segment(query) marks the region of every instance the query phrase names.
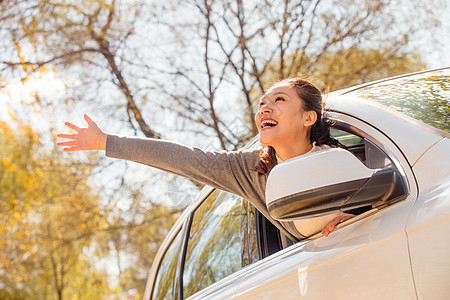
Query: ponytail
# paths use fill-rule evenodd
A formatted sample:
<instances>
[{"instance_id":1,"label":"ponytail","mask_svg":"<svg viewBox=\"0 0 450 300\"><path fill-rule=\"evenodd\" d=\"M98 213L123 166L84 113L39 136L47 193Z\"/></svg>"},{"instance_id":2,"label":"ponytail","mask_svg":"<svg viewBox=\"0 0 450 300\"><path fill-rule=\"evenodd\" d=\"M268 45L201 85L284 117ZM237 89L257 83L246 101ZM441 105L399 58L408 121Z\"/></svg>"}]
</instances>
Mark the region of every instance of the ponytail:
<instances>
[{"instance_id":1,"label":"ponytail","mask_svg":"<svg viewBox=\"0 0 450 300\"><path fill-rule=\"evenodd\" d=\"M330 131L330 126L327 122L323 117L322 114L311 127L310 139L311 143L315 142L317 146L327 145L333 148L342 147L340 148L344 147L341 143L332 137L331 138Z\"/></svg>"},{"instance_id":2,"label":"ponytail","mask_svg":"<svg viewBox=\"0 0 450 300\"><path fill-rule=\"evenodd\" d=\"M259 175L268 175L272 169L272 168L276 166L278 162L277 161L275 150L272 146L264 145L260 151L259 154L259 158L258 162L256 166L253 170L259 173Z\"/></svg>"}]
</instances>

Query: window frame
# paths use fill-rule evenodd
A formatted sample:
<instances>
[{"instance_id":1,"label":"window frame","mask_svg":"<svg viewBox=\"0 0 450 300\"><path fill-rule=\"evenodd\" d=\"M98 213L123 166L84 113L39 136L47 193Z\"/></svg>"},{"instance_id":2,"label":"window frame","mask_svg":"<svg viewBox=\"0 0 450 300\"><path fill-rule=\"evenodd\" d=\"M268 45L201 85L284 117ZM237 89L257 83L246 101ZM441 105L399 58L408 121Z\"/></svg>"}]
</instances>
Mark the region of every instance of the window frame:
<instances>
[{"instance_id":1,"label":"window frame","mask_svg":"<svg viewBox=\"0 0 450 300\"><path fill-rule=\"evenodd\" d=\"M185 232L183 232L184 224L182 226L176 229L164 243L164 247L162 252L155 257L155 261L157 261L157 265L151 267L156 269L155 270L152 275L154 276L149 276L147 285L150 281L152 285L148 292L144 295L143 299L153 299L156 284L158 275L160 271L163 261L164 261L169 250L179 235L181 235L180 239L180 244L177 249L181 249L183 244ZM177 284L178 278L178 274L180 258L180 254L177 259L176 266L176 270L174 280L174 291L178 288Z\"/></svg>"},{"instance_id":2,"label":"window frame","mask_svg":"<svg viewBox=\"0 0 450 300\"><path fill-rule=\"evenodd\" d=\"M193 213L196 209L215 189L214 187L206 186L200 193L197 198L198 200L195 205L187 207L172 228L162 245L154 260L157 264L153 265L146 285L151 284L151 288L146 289L143 299L153 300L153 294L155 287L157 277L162 263L170 247L179 234L182 234L179 248L180 250L176 266L175 286L178 290L178 298L183 300L182 294L179 293L180 289L180 276L183 276L179 265L184 264L185 252L183 247L186 247L186 238L188 238L188 231L189 221L192 217ZM181 289L182 291L182 284Z\"/></svg>"},{"instance_id":3,"label":"window frame","mask_svg":"<svg viewBox=\"0 0 450 300\"><path fill-rule=\"evenodd\" d=\"M399 201L402 202L408 199L413 194L414 187L416 183L412 168L408 162L408 159L395 142L381 130L373 125L362 120L355 116L339 111L331 110L327 112L327 119L333 124L332 126L337 128L359 136L367 140L381 150L388 158L397 170L399 173L399 177L405 190L405 197ZM397 202L389 200L387 203L377 208L377 211L396 204ZM367 216L370 215L367 211Z\"/></svg>"},{"instance_id":4,"label":"window frame","mask_svg":"<svg viewBox=\"0 0 450 300\"><path fill-rule=\"evenodd\" d=\"M381 141L380 140L381 136L377 138L377 135L381 135L395 146L402 158L408 161L407 159L392 139L387 136L380 130L372 125L365 122L353 116L337 111L329 111L327 114L327 119L333 123L333 127L352 133L366 139L376 146L386 154L401 174L405 187L409 192L410 188L410 179L408 179L405 173L405 168L410 168L409 164L405 165L402 164L396 154ZM363 131L364 127L366 127L368 131ZM357 127L354 123L359 123Z\"/></svg>"}]
</instances>

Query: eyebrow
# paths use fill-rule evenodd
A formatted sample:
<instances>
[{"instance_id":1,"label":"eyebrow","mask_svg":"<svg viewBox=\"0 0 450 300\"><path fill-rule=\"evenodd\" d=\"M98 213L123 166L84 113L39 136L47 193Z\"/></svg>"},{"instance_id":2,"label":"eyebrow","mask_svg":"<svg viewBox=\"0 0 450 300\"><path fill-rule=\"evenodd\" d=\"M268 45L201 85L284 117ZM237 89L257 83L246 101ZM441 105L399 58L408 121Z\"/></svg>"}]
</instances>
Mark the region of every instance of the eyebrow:
<instances>
[{"instance_id":1,"label":"eyebrow","mask_svg":"<svg viewBox=\"0 0 450 300\"><path fill-rule=\"evenodd\" d=\"M275 96L281 94L288 96L289 96L289 94L285 92L277 92L273 95ZM267 97L267 95L265 95L261 97L258 103L259 104L261 103L263 99Z\"/></svg>"}]
</instances>

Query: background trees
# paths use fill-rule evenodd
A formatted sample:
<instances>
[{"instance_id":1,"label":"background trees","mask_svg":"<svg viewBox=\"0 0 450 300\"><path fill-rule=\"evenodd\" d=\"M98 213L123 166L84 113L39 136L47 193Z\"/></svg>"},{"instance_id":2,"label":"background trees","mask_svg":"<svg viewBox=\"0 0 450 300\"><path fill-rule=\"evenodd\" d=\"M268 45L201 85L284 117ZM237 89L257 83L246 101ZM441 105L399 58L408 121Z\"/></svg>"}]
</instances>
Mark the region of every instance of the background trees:
<instances>
[{"instance_id":1,"label":"background trees","mask_svg":"<svg viewBox=\"0 0 450 300\"><path fill-rule=\"evenodd\" d=\"M214 137L219 148L228 149L239 147L257 132L253 120L255 99L259 97L267 84L275 79L302 74L315 78L315 82L323 89L335 89L379 78L425 68L415 44L420 35L437 26L437 18L432 12L445 4L437 0L415 6L411 1L392 2L387 0L363 1L278 0L274 1L210 0L169 1L165 2L98 0L77 3L69 0L51 1L4 1L2 19L5 26L2 32L4 53L9 54L2 59L3 77L16 76L24 78L44 67L54 70L66 83L69 96L60 100L88 103L115 119L128 122L129 128L148 137L172 136L174 128ZM233 117L224 113L226 104L234 108ZM233 128L237 115L242 122L239 129Z\"/></svg>"},{"instance_id":2,"label":"background trees","mask_svg":"<svg viewBox=\"0 0 450 300\"><path fill-rule=\"evenodd\" d=\"M16 129L1 121L0 126L0 216L0 299L81 299L88 298L101 299L111 293L114 287L125 290L132 288L143 291L149 266L158 247L177 215L176 211L152 203L137 191L129 190L135 194L129 196L129 206L125 212L115 205L103 206L100 197L101 188L93 188L89 181L91 172L98 160L98 155L90 155L89 162L67 160L58 149L48 149L40 143L39 135L28 126L17 123ZM108 281L107 269L98 267L98 261L106 260L106 266L118 264L118 282L114 284ZM133 262L125 264L120 259L125 259Z\"/></svg>"},{"instance_id":3,"label":"background trees","mask_svg":"<svg viewBox=\"0 0 450 300\"><path fill-rule=\"evenodd\" d=\"M170 139L207 148L232 150L240 147L256 134L253 118L257 101L269 83L279 78L307 74L324 92L388 76L426 68L420 46L424 38L433 38L429 33L439 26L437 13L445 6L445 1L367 1L279 0L267 1L221 0L153 1L93 0L83 1L59 0L3 0L0 10L0 89L5 96L0 104L0 119L2 126L0 166L1 223L3 267L11 272L0 272L0 291L6 295L44 295L48 298L67 295L75 297L81 290L77 287L88 284L98 296L110 293L110 287L143 289L146 275L154 253L177 214L176 206L185 206L189 199L180 200L176 196L196 188L192 184L155 171L122 162L101 159L94 155L65 155L53 148L53 137L64 121L88 112L106 131ZM5 112L14 112L31 127L18 126ZM28 96L15 96L10 87L27 90ZM105 271L116 276L112 283L104 281ZM109 271L98 266L109 265ZM43 94L44 85L50 92ZM160 204L172 204L170 209Z\"/></svg>"},{"instance_id":4,"label":"background trees","mask_svg":"<svg viewBox=\"0 0 450 300\"><path fill-rule=\"evenodd\" d=\"M171 62L173 57L182 58L183 63L169 63L174 68L169 85L176 91L169 93L178 102L173 108L183 118L213 129L223 149L240 146L257 133L253 120L256 99L261 96L267 84L277 79L302 74L309 76L324 90L333 90L391 75L422 69L424 65L416 52L410 50L412 37L432 25L433 19L424 7L422 11L410 10L402 5L402 15L397 12L398 7L390 1L339 1L331 3L326 1L251 1L230 0L226 1L188 1L180 8L199 17L180 22L180 26L173 26L177 37L188 36L190 41L187 47L176 47L167 61ZM231 128L235 121L226 114L226 106L232 107L234 117L239 114L239 119L245 121L245 130L237 132ZM409 21L412 17L422 19L421 25ZM194 55L188 46L195 46L194 51L200 51L201 55ZM173 7L171 12L179 12Z\"/></svg>"},{"instance_id":5,"label":"background trees","mask_svg":"<svg viewBox=\"0 0 450 300\"><path fill-rule=\"evenodd\" d=\"M30 127L19 124L18 128L14 130L4 123L1 123L0 150L2 157L0 164L1 232L1 254L0 262L2 271L0 277L2 299L22 299L26 298L43 299L63 299L63 295L69 290L81 296L83 292L99 295L105 294L108 290L104 274L99 270L92 270L92 277L85 277L83 282L76 278L89 267L88 258L82 251L89 246L91 235L95 230L104 226L105 222L100 213L99 198L88 186L87 179L90 169L88 165L79 163L69 164L55 151L43 151L38 135Z\"/></svg>"}]
</instances>

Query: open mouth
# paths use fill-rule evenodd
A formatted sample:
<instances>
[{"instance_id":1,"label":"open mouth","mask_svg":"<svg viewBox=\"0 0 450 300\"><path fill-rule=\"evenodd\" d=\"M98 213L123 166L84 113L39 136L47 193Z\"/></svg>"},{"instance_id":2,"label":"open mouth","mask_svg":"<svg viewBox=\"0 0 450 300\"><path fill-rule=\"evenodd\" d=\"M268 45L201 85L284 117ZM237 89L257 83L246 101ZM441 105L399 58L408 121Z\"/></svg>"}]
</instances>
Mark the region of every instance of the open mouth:
<instances>
[{"instance_id":1,"label":"open mouth","mask_svg":"<svg viewBox=\"0 0 450 300\"><path fill-rule=\"evenodd\" d=\"M274 127L278 124L278 122L272 119L265 119L261 121L261 130L264 129Z\"/></svg>"}]
</instances>

